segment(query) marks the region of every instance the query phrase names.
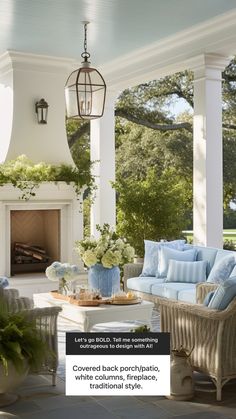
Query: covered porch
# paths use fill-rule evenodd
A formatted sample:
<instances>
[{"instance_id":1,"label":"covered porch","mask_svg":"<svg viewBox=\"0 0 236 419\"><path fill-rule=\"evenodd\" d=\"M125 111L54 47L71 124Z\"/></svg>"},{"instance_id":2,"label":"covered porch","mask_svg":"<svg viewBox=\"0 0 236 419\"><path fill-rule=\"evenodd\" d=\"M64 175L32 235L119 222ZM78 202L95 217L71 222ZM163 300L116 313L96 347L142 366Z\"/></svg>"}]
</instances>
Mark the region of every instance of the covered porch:
<instances>
[{"instance_id":1,"label":"covered porch","mask_svg":"<svg viewBox=\"0 0 236 419\"><path fill-rule=\"evenodd\" d=\"M64 87L68 75L76 68L80 67L79 55L82 51L83 21L90 21L89 27L92 64L102 73L107 85L105 111L102 118L90 122L90 136L91 160L96 162L93 167L97 187L96 194L91 210L91 233L96 236L96 224L116 225L116 196L111 184L115 179L115 104L119 93L127 88L185 70L193 71L194 78L194 110L193 137L194 147L193 194L194 198L193 209L194 244L222 249L223 235L222 99L222 73L236 52L236 1L199 0L197 4L194 0L180 0L176 3L151 0L104 1L64 0L48 2L9 1L4 0L0 6L0 19L4 29L0 39L0 161L5 162L23 153L35 163L42 161L52 164L64 163L73 164L66 137ZM63 374L59 374L57 387L53 389L45 376L30 376L19 390L20 398L19 402L0 411L0 417L38 419L43 417L54 418L94 417L106 419L121 418L199 419L231 418L235 417L235 382L225 387L223 402L215 402L215 394L210 392L197 393L191 402L173 402L160 397L65 397L65 385ZM52 210L62 211L64 245L62 259L71 263L74 259L73 242L82 238L83 222L78 202L69 187L60 186L58 190L39 191L39 202L32 200L32 209L43 210L49 205ZM4 189L4 197L0 194L0 225L4 226L6 222L5 207L19 210L19 200L12 192ZM44 97L49 104L47 125L38 125L35 114L35 102ZM3 247L9 240L7 227L0 241L4 250L0 259L1 274L5 274L6 259L9 263L9 252ZM20 295L25 295L26 283L18 284ZM37 293L43 291L37 281ZM33 293L36 286L33 280L31 287ZM17 279L11 284L16 287Z\"/></svg>"}]
</instances>

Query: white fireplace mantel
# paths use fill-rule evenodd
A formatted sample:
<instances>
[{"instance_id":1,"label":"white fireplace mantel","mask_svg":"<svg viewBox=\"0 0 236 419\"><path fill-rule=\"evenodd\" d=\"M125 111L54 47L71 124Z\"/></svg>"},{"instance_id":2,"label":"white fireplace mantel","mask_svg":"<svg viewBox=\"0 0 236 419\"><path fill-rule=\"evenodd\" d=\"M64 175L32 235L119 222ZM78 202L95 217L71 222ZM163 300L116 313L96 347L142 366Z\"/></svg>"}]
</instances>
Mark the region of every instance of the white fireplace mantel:
<instances>
[{"instance_id":1,"label":"white fireplace mantel","mask_svg":"<svg viewBox=\"0 0 236 419\"><path fill-rule=\"evenodd\" d=\"M0 275L10 276L10 267L11 263L10 258L10 248L11 244L10 231L10 214L12 210L45 210L56 209L60 210L60 258L61 262L79 263L78 257L75 253L74 248L74 244L76 240L81 240L83 232L83 217L80 197L77 196L72 185L68 185L62 181L57 184L50 182L48 183L42 183L36 190L36 195L27 201L19 199L21 195L21 191L9 184L0 187L0 247L1 251L0 258Z\"/></svg>"}]
</instances>

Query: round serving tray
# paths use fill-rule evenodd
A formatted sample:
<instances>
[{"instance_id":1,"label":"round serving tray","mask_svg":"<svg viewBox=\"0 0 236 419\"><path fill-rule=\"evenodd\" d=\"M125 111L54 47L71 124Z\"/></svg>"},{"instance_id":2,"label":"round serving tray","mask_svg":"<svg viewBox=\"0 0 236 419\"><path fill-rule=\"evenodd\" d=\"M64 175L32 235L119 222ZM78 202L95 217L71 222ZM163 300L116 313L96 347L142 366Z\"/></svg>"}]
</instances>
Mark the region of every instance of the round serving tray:
<instances>
[{"instance_id":1,"label":"round serving tray","mask_svg":"<svg viewBox=\"0 0 236 419\"><path fill-rule=\"evenodd\" d=\"M138 304L142 302L141 298L137 298L133 299L119 299L121 300L116 299L112 299L110 300L110 304L115 305L127 305Z\"/></svg>"},{"instance_id":2,"label":"round serving tray","mask_svg":"<svg viewBox=\"0 0 236 419\"><path fill-rule=\"evenodd\" d=\"M102 303L98 300L77 300L71 299L70 303L80 306L98 306Z\"/></svg>"}]
</instances>

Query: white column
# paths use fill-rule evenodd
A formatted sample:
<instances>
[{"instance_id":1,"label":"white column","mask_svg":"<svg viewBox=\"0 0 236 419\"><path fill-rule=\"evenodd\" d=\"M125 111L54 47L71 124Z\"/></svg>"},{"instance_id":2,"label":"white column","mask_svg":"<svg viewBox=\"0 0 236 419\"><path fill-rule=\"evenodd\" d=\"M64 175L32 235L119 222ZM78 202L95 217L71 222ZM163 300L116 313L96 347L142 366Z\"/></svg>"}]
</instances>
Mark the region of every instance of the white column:
<instances>
[{"instance_id":1,"label":"white column","mask_svg":"<svg viewBox=\"0 0 236 419\"><path fill-rule=\"evenodd\" d=\"M97 189L95 192L95 198L91 210L91 234L97 237L96 224L101 226L105 223L107 223L111 226L115 226L116 222L116 208L115 191L111 185L111 181L115 181L115 121L114 108L116 96L115 92L108 92L106 99L106 103L103 117L102 118L91 121L90 142L91 161L97 162L93 166L93 173L96 178L96 183Z\"/></svg>"},{"instance_id":2,"label":"white column","mask_svg":"<svg viewBox=\"0 0 236 419\"><path fill-rule=\"evenodd\" d=\"M223 241L223 175L222 152L222 96L221 92L222 88L222 77L221 73L230 60L225 57L210 55L201 56L199 64L194 70L194 158L193 189L194 202L193 212L194 243L206 246L221 248Z\"/></svg>"}]
</instances>

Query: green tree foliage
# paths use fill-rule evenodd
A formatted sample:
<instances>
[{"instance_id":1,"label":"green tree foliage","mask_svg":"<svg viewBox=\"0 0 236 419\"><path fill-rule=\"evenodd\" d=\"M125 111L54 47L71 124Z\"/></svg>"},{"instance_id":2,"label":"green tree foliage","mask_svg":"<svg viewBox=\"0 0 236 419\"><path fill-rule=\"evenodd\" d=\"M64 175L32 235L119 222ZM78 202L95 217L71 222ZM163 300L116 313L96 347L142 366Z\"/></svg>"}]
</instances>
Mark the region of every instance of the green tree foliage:
<instances>
[{"instance_id":1,"label":"green tree foliage","mask_svg":"<svg viewBox=\"0 0 236 419\"><path fill-rule=\"evenodd\" d=\"M136 252L139 256L143 256L143 239L153 240L166 239L172 239L180 236L185 223L184 216L184 207L187 200L184 182L178 175L174 169L166 169L158 176L154 169L148 169L146 178L135 180L130 177L126 178L121 178L116 182L115 187L118 194L118 212L117 219L118 223L117 228L119 234L124 235L135 248Z\"/></svg>"},{"instance_id":2,"label":"green tree foliage","mask_svg":"<svg viewBox=\"0 0 236 419\"><path fill-rule=\"evenodd\" d=\"M179 132L163 133L143 127L131 123L127 123L125 132L118 135L119 145L116 150L116 166L117 164L116 174L118 178L128 177L134 179L145 179L148 168L154 168L156 174L161 174L164 169L171 167L175 168L179 175L188 178L192 183L193 151L192 135L186 130Z\"/></svg>"},{"instance_id":3,"label":"green tree foliage","mask_svg":"<svg viewBox=\"0 0 236 419\"><path fill-rule=\"evenodd\" d=\"M89 144L89 131L83 129L84 125L87 126L82 122L77 120L73 120L69 119L71 120L67 120L66 128L68 137L68 141L74 162L83 172L90 173L91 167L90 157Z\"/></svg>"},{"instance_id":4,"label":"green tree foliage","mask_svg":"<svg viewBox=\"0 0 236 419\"><path fill-rule=\"evenodd\" d=\"M224 212L224 228L227 229L235 229L236 227L236 211L230 208L227 208Z\"/></svg>"}]
</instances>

